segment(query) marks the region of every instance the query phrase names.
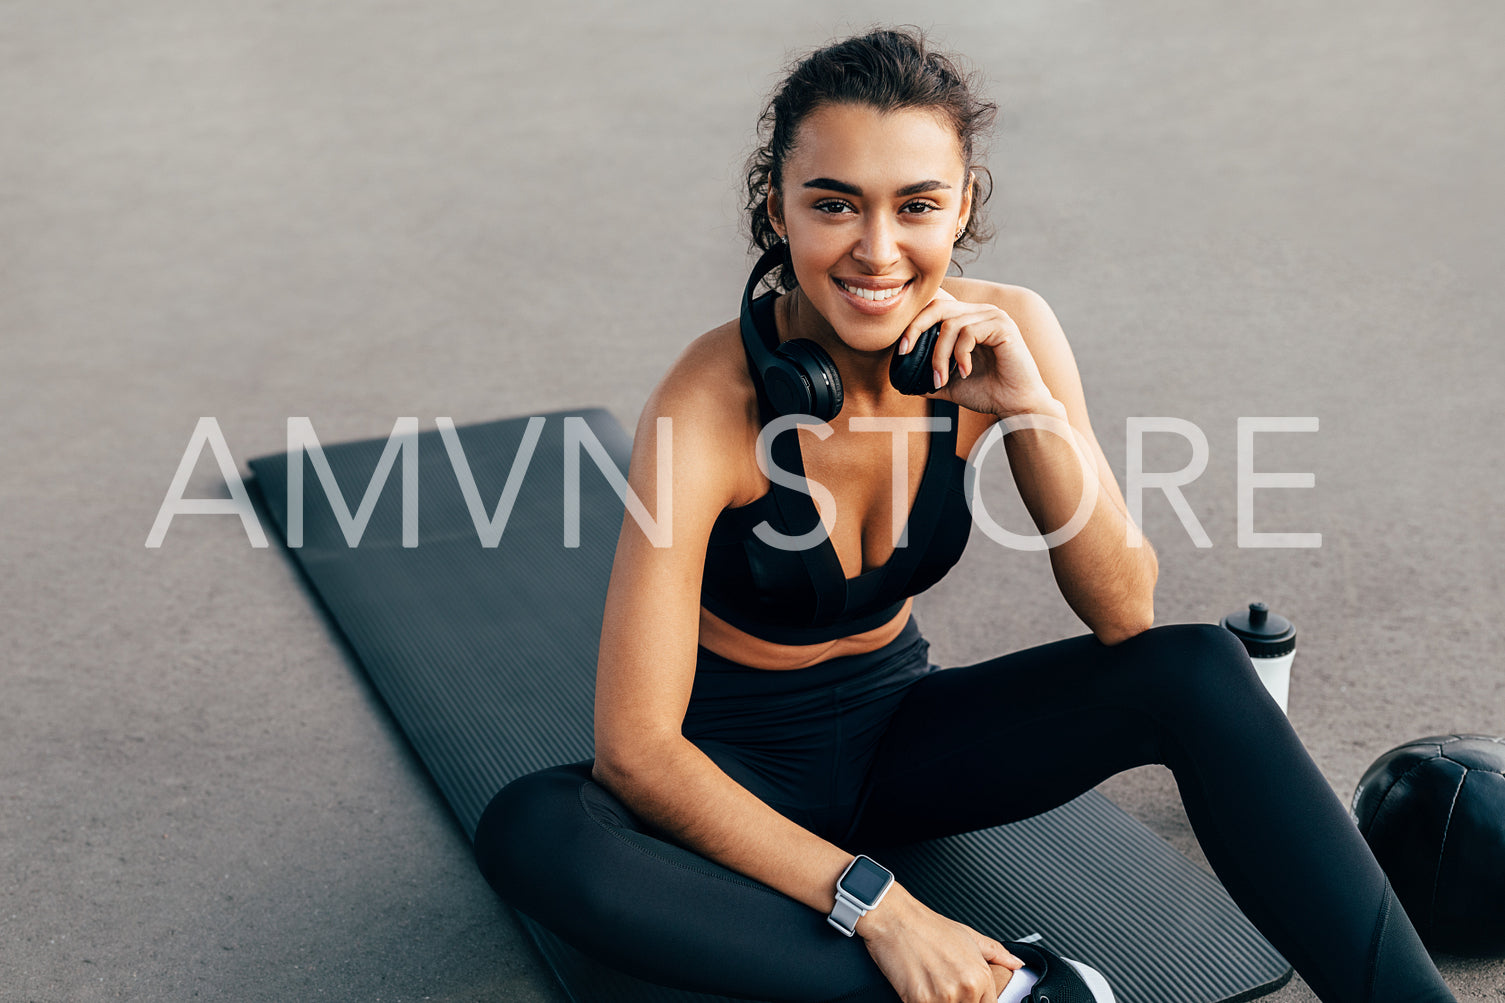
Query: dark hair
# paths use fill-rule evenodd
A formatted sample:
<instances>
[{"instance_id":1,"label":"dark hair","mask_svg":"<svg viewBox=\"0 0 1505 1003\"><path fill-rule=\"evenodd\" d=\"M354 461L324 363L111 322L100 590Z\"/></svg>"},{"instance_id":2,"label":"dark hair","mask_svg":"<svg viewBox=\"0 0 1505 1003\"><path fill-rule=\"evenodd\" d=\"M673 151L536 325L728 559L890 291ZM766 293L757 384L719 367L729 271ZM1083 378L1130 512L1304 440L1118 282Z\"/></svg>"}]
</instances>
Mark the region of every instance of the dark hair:
<instances>
[{"instance_id":1,"label":"dark hair","mask_svg":"<svg viewBox=\"0 0 1505 1003\"><path fill-rule=\"evenodd\" d=\"M993 235L981 212L993 189L990 173L972 162L978 141L991 129L998 106L976 98L977 74L963 70L956 59L928 49L920 29L879 29L820 48L799 61L769 100L758 122L760 145L748 160L746 176L748 220L752 245L764 251L780 241L767 211L767 193L782 186L782 167L792 149L799 126L810 113L825 104L862 104L884 112L913 108L938 110L952 122L961 145L963 160L975 175L971 212L957 248L971 251ZM782 267L775 272L777 285L789 291L797 284L792 268Z\"/></svg>"}]
</instances>

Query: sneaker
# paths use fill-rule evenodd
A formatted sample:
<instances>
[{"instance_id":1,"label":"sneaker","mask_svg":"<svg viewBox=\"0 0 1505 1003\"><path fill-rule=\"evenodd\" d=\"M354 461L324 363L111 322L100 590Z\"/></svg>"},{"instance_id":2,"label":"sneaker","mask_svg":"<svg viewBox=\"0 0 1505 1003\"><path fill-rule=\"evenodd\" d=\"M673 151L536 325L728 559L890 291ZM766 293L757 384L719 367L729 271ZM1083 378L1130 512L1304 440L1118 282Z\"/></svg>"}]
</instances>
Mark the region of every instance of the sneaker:
<instances>
[{"instance_id":1,"label":"sneaker","mask_svg":"<svg viewBox=\"0 0 1505 1003\"><path fill-rule=\"evenodd\" d=\"M1062 957L1034 943L1004 941L1004 947L1026 964L1016 972L998 998L999 1003L1109 1003L1115 1003L1114 993L1102 973L1083 963Z\"/></svg>"}]
</instances>

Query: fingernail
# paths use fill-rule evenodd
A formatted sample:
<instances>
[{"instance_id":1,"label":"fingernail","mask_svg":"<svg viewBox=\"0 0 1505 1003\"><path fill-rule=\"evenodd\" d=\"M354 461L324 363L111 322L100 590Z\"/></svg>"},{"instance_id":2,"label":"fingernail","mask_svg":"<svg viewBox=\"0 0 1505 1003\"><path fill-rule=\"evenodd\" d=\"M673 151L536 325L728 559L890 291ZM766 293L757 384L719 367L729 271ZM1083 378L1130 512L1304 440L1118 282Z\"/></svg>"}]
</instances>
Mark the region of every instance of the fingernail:
<instances>
[{"instance_id":1,"label":"fingernail","mask_svg":"<svg viewBox=\"0 0 1505 1003\"><path fill-rule=\"evenodd\" d=\"M938 389L942 386L946 378L940 369L933 370L935 388Z\"/></svg>"},{"instance_id":2,"label":"fingernail","mask_svg":"<svg viewBox=\"0 0 1505 1003\"><path fill-rule=\"evenodd\" d=\"M899 354L904 354L908 352L910 347L910 340L907 334L901 337L898 348Z\"/></svg>"}]
</instances>

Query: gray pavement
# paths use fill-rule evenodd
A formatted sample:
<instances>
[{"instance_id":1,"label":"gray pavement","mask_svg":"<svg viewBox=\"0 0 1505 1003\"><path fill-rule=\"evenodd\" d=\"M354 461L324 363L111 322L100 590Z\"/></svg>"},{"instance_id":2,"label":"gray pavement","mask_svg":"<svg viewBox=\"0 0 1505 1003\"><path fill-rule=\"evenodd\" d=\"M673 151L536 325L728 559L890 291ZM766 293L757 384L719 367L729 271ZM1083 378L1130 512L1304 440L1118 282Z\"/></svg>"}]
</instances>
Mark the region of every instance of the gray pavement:
<instances>
[{"instance_id":1,"label":"gray pavement","mask_svg":"<svg viewBox=\"0 0 1505 1003\"><path fill-rule=\"evenodd\" d=\"M1099 436L1122 479L1129 416L1176 416L1206 433L1209 465L1184 494L1213 546L1200 549L1162 494L1147 494L1143 522L1160 555L1159 622L1206 621L1260 596L1301 627L1290 718L1345 801L1369 761L1402 740L1453 730L1505 735L1505 674L1501 668L1502 261L1505 7L1479 0L1195 5L1154 2L595 4L50 0L0 3L0 489L5 538L0 630L0 1000L561 1000L563 996L479 876L445 807L278 549L254 550L233 518L179 517L158 550L143 544L199 416L215 416L238 462L283 448L287 416L309 416L324 442L386 434L399 415L474 421L582 405L606 405L629 428L657 377L689 338L731 316L745 274L736 185L760 103L788 53L874 22L919 22L979 64L1003 110L991 161L1000 237L967 272L1036 288L1053 304L1073 342ZM1009 552L977 535L963 564L919 606L944 665L1081 632L1039 556ZM1256 470L1315 472L1316 488L1257 493L1257 530L1322 533L1320 549L1239 549L1236 428L1239 416L1317 416L1320 431L1258 437ZM1200 861L1168 772L1146 767L1103 785L1127 809ZM1438 958L1461 999L1505 997L1505 961ZM1145 470L1176 470L1191 456L1186 441L1162 433L1146 440ZM187 493L226 496L205 455ZM1270 1000L1314 1000L1298 979Z\"/></svg>"}]
</instances>

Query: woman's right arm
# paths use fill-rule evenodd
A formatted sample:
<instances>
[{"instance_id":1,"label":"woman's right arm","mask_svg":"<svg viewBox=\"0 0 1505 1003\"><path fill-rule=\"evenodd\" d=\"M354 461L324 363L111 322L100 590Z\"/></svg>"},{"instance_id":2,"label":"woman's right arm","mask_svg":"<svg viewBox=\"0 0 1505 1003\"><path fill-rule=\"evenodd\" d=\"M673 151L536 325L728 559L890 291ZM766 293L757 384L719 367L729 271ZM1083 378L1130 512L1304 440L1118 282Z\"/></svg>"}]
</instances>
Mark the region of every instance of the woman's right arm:
<instances>
[{"instance_id":1,"label":"woman's right arm","mask_svg":"<svg viewBox=\"0 0 1505 1003\"><path fill-rule=\"evenodd\" d=\"M681 732L694 679L703 563L710 529L721 510L736 500L739 465L750 443L748 429L754 421L717 380L688 378L694 347L649 398L637 426L627 481L648 512L661 522L672 503L672 531L667 547L655 547L635 521L625 515L608 589L599 653L595 706L595 779L651 824L694 851L827 914L834 906L836 880L853 855L784 817L724 773ZM995 941L926 908L896 883L878 907L860 920L856 927L883 972L907 1003L933 1000L992 1001L1003 978L1000 971L1020 964ZM672 499L657 496L660 416L671 418Z\"/></svg>"},{"instance_id":2,"label":"woman's right arm","mask_svg":"<svg viewBox=\"0 0 1505 1003\"><path fill-rule=\"evenodd\" d=\"M627 482L659 522L672 503L672 531L667 547L655 547L634 520L625 516L609 583L599 652L595 705L595 777L633 810L692 849L818 909L829 911L834 903L834 881L852 856L777 813L724 773L681 733L696 668L702 571L711 525L737 493L738 454L748 444L748 418L716 381L689 378L693 359L682 359L649 398L636 428ZM671 419L672 499L657 497L660 416Z\"/></svg>"}]
</instances>

